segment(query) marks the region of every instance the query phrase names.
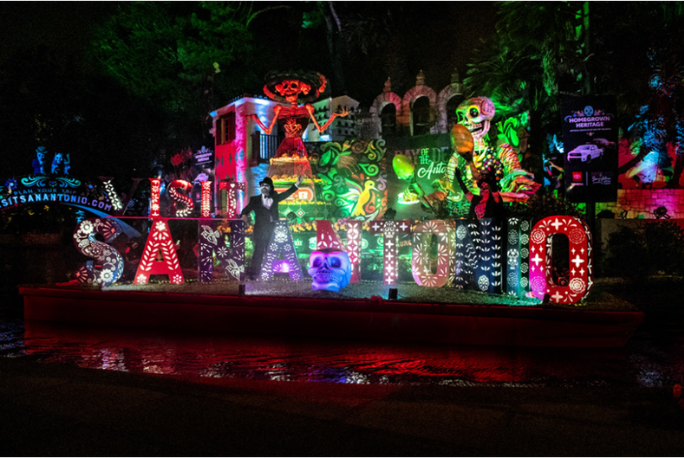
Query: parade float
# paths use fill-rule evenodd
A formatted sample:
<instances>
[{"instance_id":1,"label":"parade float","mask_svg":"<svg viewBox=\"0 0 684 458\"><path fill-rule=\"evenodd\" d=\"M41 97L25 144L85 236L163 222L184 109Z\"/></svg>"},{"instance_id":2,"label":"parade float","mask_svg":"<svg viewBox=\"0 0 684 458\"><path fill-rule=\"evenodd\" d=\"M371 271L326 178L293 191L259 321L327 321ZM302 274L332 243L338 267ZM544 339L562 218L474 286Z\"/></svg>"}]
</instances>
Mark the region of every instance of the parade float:
<instances>
[{"instance_id":1,"label":"parade float","mask_svg":"<svg viewBox=\"0 0 684 458\"><path fill-rule=\"evenodd\" d=\"M516 151L508 144L490 148L483 140L495 112L490 100L480 97L462 102L457 109L460 122L449 132L449 145L407 154L379 137L317 142L315 152L301 138L311 122L320 135L337 119L350 115L345 107L321 125L311 101L326 90L324 76L281 73L268 78L264 91L276 104L253 103L262 110L249 113L245 102L215 112L216 164L230 163L229 173L216 173L222 180L166 181L158 177L135 181L122 194L108 177L96 184L64 176L37 173L16 179L0 203L4 210L35 202L66 203L96 216L79 220L73 232L73 247L86 260L74 269L71 281L54 285L21 285L26 319L94 324L199 329L270 334L473 344L540 346L622 346L644 318L629 308L606 310L590 298L593 285L593 238L586 222L571 215L550 215L538 221L504 215L504 202L526 202L539 186L521 166ZM248 195L254 195L259 172L273 180L276 190L286 190L300 175L304 180L295 194L283 202L256 281L249 281L244 273L253 250L250 225L238 217ZM261 169L248 156L244 132L252 122L268 135L279 122L286 137ZM443 159L442 165L434 165L435 154ZM133 200L143 209L131 211Z\"/></svg>"}]
</instances>

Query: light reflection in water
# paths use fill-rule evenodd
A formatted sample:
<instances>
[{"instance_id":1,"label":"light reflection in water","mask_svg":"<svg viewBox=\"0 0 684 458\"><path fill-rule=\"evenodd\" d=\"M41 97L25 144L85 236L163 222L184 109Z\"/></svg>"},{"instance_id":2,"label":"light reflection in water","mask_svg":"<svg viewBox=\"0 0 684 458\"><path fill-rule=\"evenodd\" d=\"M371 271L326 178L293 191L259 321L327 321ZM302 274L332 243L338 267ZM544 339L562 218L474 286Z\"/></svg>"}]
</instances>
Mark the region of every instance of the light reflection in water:
<instances>
[{"instance_id":1,"label":"light reflection in water","mask_svg":"<svg viewBox=\"0 0 684 458\"><path fill-rule=\"evenodd\" d=\"M667 349L655 351L647 341L632 340L624 349L570 349L397 344L382 342L361 342L243 337L222 334L83 326L41 322L26 322L22 347L26 353L42 361L74 364L86 368L195 377L236 378L283 381L297 381L369 384L407 384L420 383L461 386L482 385L513 386L606 386L611 385L664 386L684 382L684 338L668 343Z\"/></svg>"}]
</instances>

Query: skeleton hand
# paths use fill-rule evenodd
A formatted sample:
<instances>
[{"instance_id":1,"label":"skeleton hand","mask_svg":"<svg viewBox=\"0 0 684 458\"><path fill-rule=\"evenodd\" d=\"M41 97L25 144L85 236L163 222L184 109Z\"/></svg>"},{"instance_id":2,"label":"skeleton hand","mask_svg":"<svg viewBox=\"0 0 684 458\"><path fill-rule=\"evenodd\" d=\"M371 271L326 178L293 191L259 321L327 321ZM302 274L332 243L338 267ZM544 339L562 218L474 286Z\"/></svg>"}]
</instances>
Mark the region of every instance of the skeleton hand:
<instances>
[{"instance_id":1,"label":"skeleton hand","mask_svg":"<svg viewBox=\"0 0 684 458\"><path fill-rule=\"evenodd\" d=\"M303 180L304 180L304 176L300 175L297 179L295 183L295 185L298 189L299 188Z\"/></svg>"}]
</instances>

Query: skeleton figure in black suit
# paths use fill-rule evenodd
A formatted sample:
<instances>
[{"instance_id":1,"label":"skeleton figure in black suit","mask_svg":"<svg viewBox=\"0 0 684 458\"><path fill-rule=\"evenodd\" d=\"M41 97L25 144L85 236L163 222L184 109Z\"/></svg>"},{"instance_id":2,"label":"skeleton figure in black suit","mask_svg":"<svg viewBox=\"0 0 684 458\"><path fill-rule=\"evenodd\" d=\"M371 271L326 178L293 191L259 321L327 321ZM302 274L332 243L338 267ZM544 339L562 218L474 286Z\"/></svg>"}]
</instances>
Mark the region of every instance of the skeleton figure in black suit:
<instances>
[{"instance_id":1,"label":"skeleton figure in black suit","mask_svg":"<svg viewBox=\"0 0 684 458\"><path fill-rule=\"evenodd\" d=\"M285 191L281 193L276 192L271 177L266 177L259 183L261 194L250 198L249 203L245 206L240 215L246 223L250 223L247 215L253 211L255 215L255 219L253 240L254 246L254 254L252 259L252 263L248 272L248 278L252 280L259 275L263 258L275 227L275 222L279 220L278 203L286 199L296 192L300 185L304 177L300 175L295 184Z\"/></svg>"}]
</instances>

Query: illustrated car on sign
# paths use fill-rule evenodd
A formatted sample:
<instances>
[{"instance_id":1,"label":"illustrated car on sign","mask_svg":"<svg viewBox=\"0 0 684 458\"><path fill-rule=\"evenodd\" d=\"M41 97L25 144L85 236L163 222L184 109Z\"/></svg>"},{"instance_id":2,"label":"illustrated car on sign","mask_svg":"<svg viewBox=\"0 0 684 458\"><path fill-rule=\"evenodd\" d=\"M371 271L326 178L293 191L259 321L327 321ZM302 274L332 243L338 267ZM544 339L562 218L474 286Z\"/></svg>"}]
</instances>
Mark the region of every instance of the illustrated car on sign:
<instances>
[{"instance_id":1,"label":"illustrated car on sign","mask_svg":"<svg viewBox=\"0 0 684 458\"><path fill-rule=\"evenodd\" d=\"M585 144L577 147L568 153L568 160L573 161L591 162L592 160L602 158L604 150L598 146L593 144Z\"/></svg>"}]
</instances>

